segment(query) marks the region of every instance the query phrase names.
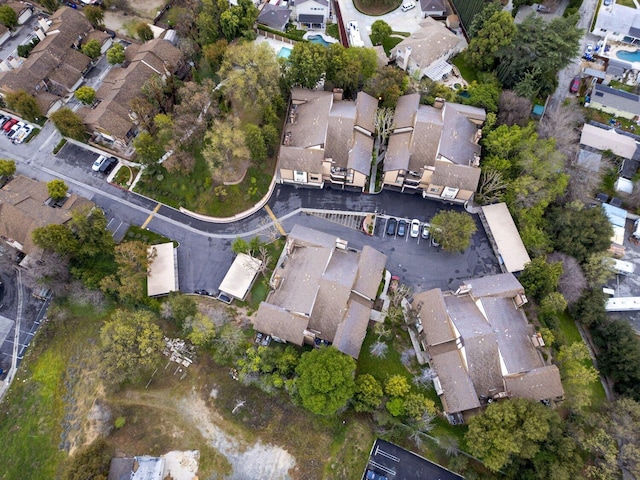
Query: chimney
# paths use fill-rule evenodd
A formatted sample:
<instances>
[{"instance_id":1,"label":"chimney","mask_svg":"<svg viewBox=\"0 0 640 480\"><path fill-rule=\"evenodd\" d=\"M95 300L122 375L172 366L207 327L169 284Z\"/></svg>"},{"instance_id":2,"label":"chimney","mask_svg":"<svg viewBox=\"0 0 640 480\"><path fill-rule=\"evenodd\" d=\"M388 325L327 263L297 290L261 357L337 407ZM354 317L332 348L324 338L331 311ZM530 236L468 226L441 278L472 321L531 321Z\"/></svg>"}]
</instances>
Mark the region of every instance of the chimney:
<instances>
[{"instance_id":1,"label":"chimney","mask_svg":"<svg viewBox=\"0 0 640 480\"><path fill-rule=\"evenodd\" d=\"M445 99L440 97L436 97L434 103L434 108L441 109L444 107L445 103Z\"/></svg>"},{"instance_id":2,"label":"chimney","mask_svg":"<svg viewBox=\"0 0 640 480\"><path fill-rule=\"evenodd\" d=\"M407 70L408 66L409 59L411 55L412 51L412 47L408 45L405 49L404 54L402 57L402 62L401 69L405 71Z\"/></svg>"},{"instance_id":3,"label":"chimney","mask_svg":"<svg viewBox=\"0 0 640 480\"><path fill-rule=\"evenodd\" d=\"M334 88L333 91L333 97L334 101L342 101L343 99L343 89L338 88Z\"/></svg>"}]
</instances>

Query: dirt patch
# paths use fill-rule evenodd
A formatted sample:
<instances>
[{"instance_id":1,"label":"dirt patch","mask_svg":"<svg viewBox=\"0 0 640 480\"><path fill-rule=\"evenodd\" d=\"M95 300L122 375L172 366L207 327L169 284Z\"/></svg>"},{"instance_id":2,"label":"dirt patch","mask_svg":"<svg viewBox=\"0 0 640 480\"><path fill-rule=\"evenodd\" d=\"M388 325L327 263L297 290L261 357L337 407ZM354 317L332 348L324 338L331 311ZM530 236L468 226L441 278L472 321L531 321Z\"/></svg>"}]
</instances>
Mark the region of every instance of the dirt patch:
<instances>
[{"instance_id":1,"label":"dirt patch","mask_svg":"<svg viewBox=\"0 0 640 480\"><path fill-rule=\"evenodd\" d=\"M105 11L104 18L105 27L115 31L122 35L132 36L131 28L141 21L148 23L152 23L154 19L166 2L165 0L128 0L128 7L127 11L119 10L109 10Z\"/></svg>"}]
</instances>

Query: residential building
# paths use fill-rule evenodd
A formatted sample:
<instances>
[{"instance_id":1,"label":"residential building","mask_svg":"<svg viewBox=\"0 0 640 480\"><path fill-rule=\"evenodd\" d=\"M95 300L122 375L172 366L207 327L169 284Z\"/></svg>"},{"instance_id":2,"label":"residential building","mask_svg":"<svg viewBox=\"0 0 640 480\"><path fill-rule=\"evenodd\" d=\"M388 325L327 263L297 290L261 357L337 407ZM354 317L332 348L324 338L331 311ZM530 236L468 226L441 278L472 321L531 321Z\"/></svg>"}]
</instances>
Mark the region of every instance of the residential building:
<instances>
[{"instance_id":1,"label":"residential building","mask_svg":"<svg viewBox=\"0 0 640 480\"><path fill-rule=\"evenodd\" d=\"M413 452L381 439L376 439L372 447L364 474L362 478L368 480L390 478L397 480L464 480L463 477Z\"/></svg>"},{"instance_id":2,"label":"residential building","mask_svg":"<svg viewBox=\"0 0 640 480\"><path fill-rule=\"evenodd\" d=\"M633 159L640 158L640 154L637 141L632 137L618 133L614 128L601 128L597 126L588 124L583 124L580 141L580 145L588 147L593 150L602 151L610 150L614 155L627 159Z\"/></svg>"},{"instance_id":3,"label":"residential building","mask_svg":"<svg viewBox=\"0 0 640 480\"><path fill-rule=\"evenodd\" d=\"M418 72L419 77L428 76L431 80L438 81L450 73L453 67L447 62L451 57L466 48L467 43L463 36L458 36L441 23L431 18L427 17L419 23L420 28L391 49L390 58L395 61L398 67L412 75Z\"/></svg>"},{"instance_id":4,"label":"residential building","mask_svg":"<svg viewBox=\"0 0 640 480\"><path fill-rule=\"evenodd\" d=\"M528 253L523 243L518 230L505 202L482 206L480 212L480 217L488 237L496 256L499 260L502 271L506 273L516 273L524 270L525 266L531 261Z\"/></svg>"},{"instance_id":5,"label":"residential building","mask_svg":"<svg viewBox=\"0 0 640 480\"><path fill-rule=\"evenodd\" d=\"M33 16L34 11L34 7L30 3L22 1L14 1L11 0L7 1L2 2L3 7L5 5L11 8L16 13L17 17L18 25L22 25Z\"/></svg>"},{"instance_id":6,"label":"residential building","mask_svg":"<svg viewBox=\"0 0 640 480\"><path fill-rule=\"evenodd\" d=\"M394 129L390 137L384 161L384 175L383 184L385 188L411 192L421 191L424 197L433 198L455 203L463 203L471 198L477 187L480 176L479 170L481 127L487 115L483 109L454 103L436 102L435 106L420 105L420 94L403 95L398 99L393 122Z\"/></svg>"},{"instance_id":7,"label":"residential building","mask_svg":"<svg viewBox=\"0 0 640 480\"><path fill-rule=\"evenodd\" d=\"M614 2L608 6L604 5L600 8L596 16L595 24L592 33L597 36L611 40L634 44L640 42L640 10Z\"/></svg>"},{"instance_id":8,"label":"residential building","mask_svg":"<svg viewBox=\"0 0 640 480\"><path fill-rule=\"evenodd\" d=\"M375 119L378 100L363 92L359 92L355 102L343 100L341 91L331 92L303 89L292 89L289 113L285 121L283 140L279 154L278 172L280 182L301 186L321 188L326 185L363 191L367 184L371 169L372 154L374 143Z\"/></svg>"},{"instance_id":9,"label":"residential building","mask_svg":"<svg viewBox=\"0 0 640 480\"><path fill-rule=\"evenodd\" d=\"M40 257L41 251L33 242L31 235L34 229L54 224L63 225L72 219L72 211L93 206L92 202L74 194L70 195L62 205L58 207L50 202L46 183L37 181L23 176L17 176L0 188L0 237L5 243L26 255L24 262L27 263Z\"/></svg>"},{"instance_id":10,"label":"residential building","mask_svg":"<svg viewBox=\"0 0 640 480\"><path fill-rule=\"evenodd\" d=\"M295 17L300 26L312 29L325 29L327 22L331 15L330 4L329 0L295 0Z\"/></svg>"},{"instance_id":11,"label":"residential building","mask_svg":"<svg viewBox=\"0 0 640 480\"><path fill-rule=\"evenodd\" d=\"M447 11L445 1L443 0L420 0L418 4L421 18L432 17L444 17Z\"/></svg>"},{"instance_id":12,"label":"residential building","mask_svg":"<svg viewBox=\"0 0 640 480\"><path fill-rule=\"evenodd\" d=\"M639 95L609 87L602 84L595 84L590 97L590 102L587 106L594 108L613 115L631 120L640 116L640 97Z\"/></svg>"},{"instance_id":13,"label":"residential building","mask_svg":"<svg viewBox=\"0 0 640 480\"><path fill-rule=\"evenodd\" d=\"M350 248L346 241L331 235L298 225L294 225L270 281L272 290L265 301L261 303L254 321L254 329L272 336L275 340L300 345L307 344L316 345L331 344L340 351L357 359L365 336L374 300L383 277L387 256L366 245L361 252Z\"/></svg>"},{"instance_id":14,"label":"residential building","mask_svg":"<svg viewBox=\"0 0 640 480\"><path fill-rule=\"evenodd\" d=\"M492 401L510 397L520 397L538 401L559 399L564 395L557 366L547 364L540 350L544 343L541 337L529 323L521 307L527 302L523 287L511 272L469 280L454 292L446 292L436 289L414 294L412 306L418 317L417 325L421 347L428 353L430 367L435 371L434 386L441 399L444 411L452 423L461 422L463 415L473 413Z\"/></svg>"},{"instance_id":15,"label":"residential building","mask_svg":"<svg viewBox=\"0 0 640 480\"><path fill-rule=\"evenodd\" d=\"M179 74L184 65L184 61L181 52L168 41L160 37L141 44L131 44L125 50L126 63L119 67L115 67L110 70L96 93L96 104L90 107L84 107L78 110L77 114L82 118L89 132L93 135L94 139L118 149L125 149L137 133L138 129L135 116L130 105L131 101L139 96L143 86L152 76L157 75L164 79L173 74Z\"/></svg>"},{"instance_id":16,"label":"residential building","mask_svg":"<svg viewBox=\"0 0 640 480\"><path fill-rule=\"evenodd\" d=\"M258 24L264 25L270 28L284 32L291 16L291 11L287 5L274 5L270 3L265 3L258 16L257 21Z\"/></svg>"},{"instance_id":17,"label":"residential building","mask_svg":"<svg viewBox=\"0 0 640 480\"><path fill-rule=\"evenodd\" d=\"M0 94L5 94L23 90L34 96L42 112L47 113L54 111L62 105L66 97L68 97L80 86L84 79L84 75L92 65L91 59L79 51L82 41L93 28L89 21L79 11L64 7L55 12L49 19L42 19L39 23L40 27L34 32L40 40L27 59L9 57L0 66Z\"/></svg>"}]
</instances>

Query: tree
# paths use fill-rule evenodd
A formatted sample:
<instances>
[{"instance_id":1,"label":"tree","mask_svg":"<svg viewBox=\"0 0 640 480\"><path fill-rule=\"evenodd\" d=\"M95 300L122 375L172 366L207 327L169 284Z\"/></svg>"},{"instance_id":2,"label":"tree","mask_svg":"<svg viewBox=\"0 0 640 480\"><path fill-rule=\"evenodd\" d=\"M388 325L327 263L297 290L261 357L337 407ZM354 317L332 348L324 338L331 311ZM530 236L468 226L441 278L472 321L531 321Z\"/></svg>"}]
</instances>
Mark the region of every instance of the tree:
<instances>
[{"instance_id":1,"label":"tree","mask_svg":"<svg viewBox=\"0 0 640 480\"><path fill-rule=\"evenodd\" d=\"M476 232L477 228L473 218L467 212L458 212L451 210L443 210L436 214L431 221L431 227L430 231L433 238L441 245L444 250L452 252L457 251L464 251L469 247L472 235Z\"/></svg>"},{"instance_id":2,"label":"tree","mask_svg":"<svg viewBox=\"0 0 640 480\"><path fill-rule=\"evenodd\" d=\"M4 176L8 177L12 176L15 172L16 170L16 166L15 161L11 160L4 159L0 159L0 176Z\"/></svg>"},{"instance_id":3,"label":"tree","mask_svg":"<svg viewBox=\"0 0 640 480\"><path fill-rule=\"evenodd\" d=\"M47 188L49 197L55 201L59 201L67 197L66 196L68 191L68 187L63 180L55 179L47 182Z\"/></svg>"},{"instance_id":4,"label":"tree","mask_svg":"<svg viewBox=\"0 0 640 480\"><path fill-rule=\"evenodd\" d=\"M500 11L494 13L484 24L481 30L479 30L476 36L471 39L466 55L469 62L480 69L489 71L495 64L498 53L501 49L510 45L516 36L517 28L510 12L504 11Z\"/></svg>"},{"instance_id":5,"label":"tree","mask_svg":"<svg viewBox=\"0 0 640 480\"><path fill-rule=\"evenodd\" d=\"M525 399L515 398L490 404L484 412L471 418L469 422L469 428L465 436L465 440L471 454L480 458L486 467L495 472L502 469L519 458L526 459L532 459L540 451L541 445L546 439L554 424L561 423L558 415L552 410L538 402Z\"/></svg>"},{"instance_id":6,"label":"tree","mask_svg":"<svg viewBox=\"0 0 640 480\"><path fill-rule=\"evenodd\" d=\"M108 445L103 438L99 438L89 445L81 448L71 457L67 460L62 477L63 480L106 480L108 476L112 454Z\"/></svg>"},{"instance_id":7,"label":"tree","mask_svg":"<svg viewBox=\"0 0 640 480\"><path fill-rule=\"evenodd\" d=\"M545 315L551 315L560 314L566 310L568 304L566 300L562 294L558 292L551 292L544 297L540 302L541 313Z\"/></svg>"},{"instance_id":8,"label":"tree","mask_svg":"<svg viewBox=\"0 0 640 480\"><path fill-rule=\"evenodd\" d=\"M485 109L488 112L496 113L498 110L498 104L501 88L494 75L488 76L480 82L473 81L467 88L465 96L459 95L458 99L461 103Z\"/></svg>"},{"instance_id":9,"label":"tree","mask_svg":"<svg viewBox=\"0 0 640 480\"><path fill-rule=\"evenodd\" d=\"M35 99L24 90L18 90L18 92L6 94L5 98L7 106L12 110L18 112L21 116L30 121L36 121L43 116Z\"/></svg>"},{"instance_id":10,"label":"tree","mask_svg":"<svg viewBox=\"0 0 640 480\"><path fill-rule=\"evenodd\" d=\"M72 254L76 252L78 248L77 241L68 227L64 225L56 224L51 224L45 227L39 227L33 230L32 235L32 239L35 244L42 249L52 251L64 255Z\"/></svg>"},{"instance_id":11,"label":"tree","mask_svg":"<svg viewBox=\"0 0 640 480\"><path fill-rule=\"evenodd\" d=\"M382 20L376 20L371 26L371 31L370 38L373 45L381 45L392 33L392 27Z\"/></svg>"},{"instance_id":12,"label":"tree","mask_svg":"<svg viewBox=\"0 0 640 480\"><path fill-rule=\"evenodd\" d=\"M242 330L236 325L232 323L225 323L220 329L217 336L211 341L213 348L213 357L216 362L221 363L229 363L236 359L247 345L247 341L243 334Z\"/></svg>"},{"instance_id":13,"label":"tree","mask_svg":"<svg viewBox=\"0 0 640 480\"><path fill-rule=\"evenodd\" d=\"M385 385L385 393L393 397L404 397L410 390L410 386L407 378L402 375L392 375L387 381Z\"/></svg>"},{"instance_id":14,"label":"tree","mask_svg":"<svg viewBox=\"0 0 640 480\"><path fill-rule=\"evenodd\" d=\"M154 39L154 34L152 30L149 25L145 22L139 22L136 26L135 30L137 36L141 41L145 42Z\"/></svg>"},{"instance_id":15,"label":"tree","mask_svg":"<svg viewBox=\"0 0 640 480\"><path fill-rule=\"evenodd\" d=\"M554 252L546 258L553 263L558 261L562 262L563 270L558 282L558 289L568 304L573 305L581 296L583 292L587 287L587 281L580 265L576 259L560 252Z\"/></svg>"},{"instance_id":16,"label":"tree","mask_svg":"<svg viewBox=\"0 0 640 480\"><path fill-rule=\"evenodd\" d=\"M240 122L236 116L225 121L219 120L214 121L212 128L208 131L205 137L205 146L202 151L202 153L209 166L211 172L214 179L221 182L230 181L236 181L243 176L245 171L249 164L250 152L246 145L245 136L243 131L240 127Z\"/></svg>"},{"instance_id":17,"label":"tree","mask_svg":"<svg viewBox=\"0 0 640 480\"><path fill-rule=\"evenodd\" d=\"M69 137L80 141L84 141L86 137L86 130L83 122L81 118L71 110L68 108L64 107L51 114L49 117L53 122L56 127L63 136Z\"/></svg>"},{"instance_id":18,"label":"tree","mask_svg":"<svg viewBox=\"0 0 640 480\"><path fill-rule=\"evenodd\" d=\"M404 403L405 415L414 421L419 421L425 413L434 414L436 413L435 403L420 393L408 393L404 399Z\"/></svg>"},{"instance_id":19,"label":"tree","mask_svg":"<svg viewBox=\"0 0 640 480\"><path fill-rule=\"evenodd\" d=\"M103 291L109 292L114 294L123 301L132 303L141 302L146 299L146 283L149 267L155 257L155 252L153 248L150 254L146 243L139 241L128 241L120 244L115 247L115 261L117 265L117 272L102 279L100 286Z\"/></svg>"},{"instance_id":20,"label":"tree","mask_svg":"<svg viewBox=\"0 0 640 480\"><path fill-rule=\"evenodd\" d=\"M290 85L306 88L315 88L321 80L327 69L327 49L321 45L309 42L299 42L294 45L285 67L285 77Z\"/></svg>"},{"instance_id":21,"label":"tree","mask_svg":"<svg viewBox=\"0 0 640 480\"><path fill-rule=\"evenodd\" d=\"M216 70L219 68L222 61L225 53L228 46L228 42L224 39L220 39L210 44L204 45L202 49L203 56L208 62L212 69Z\"/></svg>"},{"instance_id":22,"label":"tree","mask_svg":"<svg viewBox=\"0 0 640 480\"><path fill-rule=\"evenodd\" d=\"M598 381L598 373L592 365L590 361L590 355L587 346L581 341L577 341L568 345L561 346L556 359L559 365L562 376L564 390L567 397L568 403L572 409L581 410L591 405L591 384Z\"/></svg>"},{"instance_id":23,"label":"tree","mask_svg":"<svg viewBox=\"0 0 640 480\"><path fill-rule=\"evenodd\" d=\"M207 316L199 312L194 315L187 318L182 329L186 334L187 339L194 345L198 347L206 347L210 345L215 337L215 323Z\"/></svg>"},{"instance_id":24,"label":"tree","mask_svg":"<svg viewBox=\"0 0 640 480\"><path fill-rule=\"evenodd\" d=\"M529 99L519 96L511 90L503 90L500 94L498 106L498 116L497 118L498 124L505 124L509 126L518 125L521 127L525 127L529 122L532 109L532 103Z\"/></svg>"},{"instance_id":25,"label":"tree","mask_svg":"<svg viewBox=\"0 0 640 480\"><path fill-rule=\"evenodd\" d=\"M364 87L365 92L374 97L383 100L380 106L383 109L391 109L395 108L398 99L407 89L407 76L405 72L397 68L389 66L384 66L376 71L376 72L366 83Z\"/></svg>"},{"instance_id":26,"label":"tree","mask_svg":"<svg viewBox=\"0 0 640 480\"><path fill-rule=\"evenodd\" d=\"M366 48L344 48L339 43L335 43L328 47L328 59L326 76L326 80L335 87L342 88L347 97L354 95L374 74L377 68L377 57L374 49Z\"/></svg>"},{"instance_id":27,"label":"tree","mask_svg":"<svg viewBox=\"0 0 640 480\"><path fill-rule=\"evenodd\" d=\"M85 16L94 27L101 27L104 23L104 13L101 7L90 5L86 5L83 9Z\"/></svg>"},{"instance_id":28,"label":"tree","mask_svg":"<svg viewBox=\"0 0 640 480\"><path fill-rule=\"evenodd\" d=\"M219 20L222 13L230 7L229 3L213 0L202 0L200 7L200 11L195 20L195 24L197 28L198 43L201 45L207 45L212 43L219 39L221 32Z\"/></svg>"},{"instance_id":29,"label":"tree","mask_svg":"<svg viewBox=\"0 0 640 480\"><path fill-rule=\"evenodd\" d=\"M355 362L353 358L343 354L334 347L324 347L303 353L296 369L297 377L295 383L298 397L305 408L318 415L333 415L340 409L344 407L354 394L355 388L354 374L355 370Z\"/></svg>"},{"instance_id":30,"label":"tree","mask_svg":"<svg viewBox=\"0 0 640 480\"><path fill-rule=\"evenodd\" d=\"M0 23L10 29L18 25L18 18L16 12L12 8L7 5L2 5L0 8Z\"/></svg>"},{"instance_id":31,"label":"tree","mask_svg":"<svg viewBox=\"0 0 640 480\"><path fill-rule=\"evenodd\" d=\"M114 43L107 51L106 56L107 54L107 60L109 64L113 65L122 64L125 60L125 56L124 47L119 43Z\"/></svg>"},{"instance_id":32,"label":"tree","mask_svg":"<svg viewBox=\"0 0 640 480\"><path fill-rule=\"evenodd\" d=\"M469 37L471 38L475 37L482 28L484 28L485 23L492 17L494 13L500 12L502 9L502 4L498 1L493 1L486 3L482 10L474 16L467 33L468 33Z\"/></svg>"},{"instance_id":33,"label":"tree","mask_svg":"<svg viewBox=\"0 0 640 480\"><path fill-rule=\"evenodd\" d=\"M40 0L40 4L50 13L51 13L55 12L60 5L60 3L56 0Z\"/></svg>"},{"instance_id":34,"label":"tree","mask_svg":"<svg viewBox=\"0 0 640 480\"><path fill-rule=\"evenodd\" d=\"M133 311L118 309L112 314L110 319L106 321L100 332L103 375L106 381L113 386L117 386L126 381L134 381L140 378L141 374L157 365L160 359L163 346L163 335L151 312L141 310Z\"/></svg>"},{"instance_id":35,"label":"tree","mask_svg":"<svg viewBox=\"0 0 640 480\"><path fill-rule=\"evenodd\" d=\"M572 316L583 325L591 327L601 325L606 322L606 318L605 303L608 297L604 293L599 285L598 287L592 290L585 290L582 296L573 306L571 310Z\"/></svg>"},{"instance_id":36,"label":"tree","mask_svg":"<svg viewBox=\"0 0 640 480\"><path fill-rule=\"evenodd\" d=\"M267 155L267 148L263 134L259 126L250 123L244 126L245 136L245 141L246 145L249 150L251 159L255 162L260 163L266 159Z\"/></svg>"},{"instance_id":37,"label":"tree","mask_svg":"<svg viewBox=\"0 0 640 480\"><path fill-rule=\"evenodd\" d=\"M237 254L239 253L243 253L247 254L250 252L250 248L248 242L247 242L243 239L239 237L237 237L232 244L232 251Z\"/></svg>"},{"instance_id":38,"label":"tree","mask_svg":"<svg viewBox=\"0 0 640 480\"><path fill-rule=\"evenodd\" d=\"M256 124L262 123L267 110L275 105L279 108L284 105L279 87L280 73L280 66L272 48L266 44L243 43L229 46L226 51L224 59L220 68L219 74L225 85L224 90L225 94L231 101L242 119L249 117Z\"/></svg>"},{"instance_id":39,"label":"tree","mask_svg":"<svg viewBox=\"0 0 640 480\"><path fill-rule=\"evenodd\" d=\"M81 50L83 54L93 59L98 58L101 54L101 46L98 40L92 39L86 43L82 45ZM85 9L86 11L86 6Z\"/></svg>"},{"instance_id":40,"label":"tree","mask_svg":"<svg viewBox=\"0 0 640 480\"><path fill-rule=\"evenodd\" d=\"M96 92L92 87L86 86L82 86L76 90L74 94L77 99L82 103L86 105L90 105L94 103Z\"/></svg>"},{"instance_id":41,"label":"tree","mask_svg":"<svg viewBox=\"0 0 640 480\"><path fill-rule=\"evenodd\" d=\"M589 255L607 250L611 244L612 228L608 219L602 208L588 208L580 201L574 201L562 206L552 207L547 215L548 223L547 231L554 243L555 248L575 258L578 262L582 263L586 261Z\"/></svg>"},{"instance_id":42,"label":"tree","mask_svg":"<svg viewBox=\"0 0 640 480\"><path fill-rule=\"evenodd\" d=\"M191 317L195 316L198 311L196 302L192 296L185 295L179 292L171 292L162 305L162 316L173 321L181 329L185 322Z\"/></svg>"},{"instance_id":43,"label":"tree","mask_svg":"<svg viewBox=\"0 0 640 480\"><path fill-rule=\"evenodd\" d=\"M615 276L615 272L613 268L613 263L611 258L607 252L601 252L590 255L582 266L589 288L598 288L604 285Z\"/></svg>"},{"instance_id":44,"label":"tree","mask_svg":"<svg viewBox=\"0 0 640 480\"><path fill-rule=\"evenodd\" d=\"M545 257L536 257L526 265L519 278L520 282L524 287L527 294L539 301L554 291L557 287L559 279L562 273L562 262L548 263Z\"/></svg>"},{"instance_id":45,"label":"tree","mask_svg":"<svg viewBox=\"0 0 640 480\"><path fill-rule=\"evenodd\" d=\"M136 159L141 163L148 165L155 164L161 159L165 152L163 147L148 131L143 131L136 136L133 141L133 146L136 151Z\"/></svg>"},{"instance_id":46,"label":"tree","mask_svg":"<svg viewBox=\"0 0 640 480\"><path fill-rule=\"evenodd\" d=\"M355 380L355 390L353 398L353 402L356 412L372 412L380 406L383 394L382 388L375 378L369 374L364 374L362 375L358 375Z\"/></svg>"}]
</instances>

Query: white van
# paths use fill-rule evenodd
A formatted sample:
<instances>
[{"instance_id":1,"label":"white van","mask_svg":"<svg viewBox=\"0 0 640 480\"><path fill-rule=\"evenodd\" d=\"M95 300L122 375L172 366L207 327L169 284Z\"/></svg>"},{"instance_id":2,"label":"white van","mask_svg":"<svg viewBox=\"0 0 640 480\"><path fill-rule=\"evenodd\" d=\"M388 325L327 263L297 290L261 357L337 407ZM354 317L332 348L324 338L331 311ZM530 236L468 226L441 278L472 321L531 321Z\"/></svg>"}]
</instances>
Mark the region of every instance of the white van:
<instances>
[{"instance_id":1,"label":"white van","mask_svg":"<svg viewBox=\"0 0 640 480\"><path fill-rule=\"evenodd\" d=\"M640 219L637 219L634 223L634 229L632 235L634 238L639 239L640 239Z\"/></svg>"},{"instance_id":2,"label":"white van","mask_svg":"<svg viewBox=\"0 0 640 480\"><path fill-rule=\"evenodd\" d=\"M416 4L412 2L411 3L405 4L403 4L401 8L403 12L409 11L410 10L416 7Z\"/></svg>"}]
</instances>

